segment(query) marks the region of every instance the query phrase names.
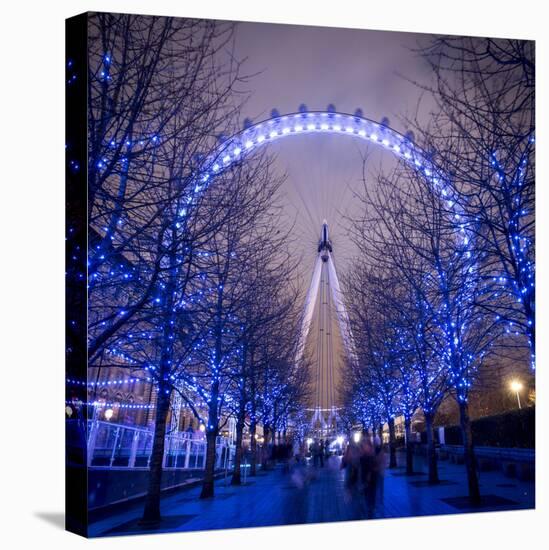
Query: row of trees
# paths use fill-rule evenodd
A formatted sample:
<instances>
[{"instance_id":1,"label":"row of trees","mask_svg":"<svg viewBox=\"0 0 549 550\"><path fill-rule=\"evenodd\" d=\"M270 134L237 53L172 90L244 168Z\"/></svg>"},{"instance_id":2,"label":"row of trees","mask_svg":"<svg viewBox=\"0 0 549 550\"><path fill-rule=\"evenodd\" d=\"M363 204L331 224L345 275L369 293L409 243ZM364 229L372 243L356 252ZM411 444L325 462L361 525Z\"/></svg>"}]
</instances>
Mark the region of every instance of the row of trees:
<instances>
[{"instance_id":1,"label":"row of trees","mask_svg":"<svg viewBox=\"0 0 549 550\"><path fill-rule=\"evenodd\" d=\"M106 14L90 15L89 86L89 202L90 244L88 273L89 285L89 366L96 364L105 353L115 352L132 372L151 379L156 388L155 423L148 492L142 521L160 521L160 494L165 437L170 407L176 395L205 426L207 449L202 497L213 496L216 441L230 414L236 418L237 446L233 482L240 483L241 444L245 425L248 421L254 452L257 426L262 425L266 440L285 428L289 418L298 412L306 387L306 369L295 364L299 316L297 304L298 292L292 285L295 268L288 253L289 237L280 230L276 192L283 180L273 175L272 158L266 155L254 155L222 172L210 187L202 176L205 159L220 148L221 132L232 132L242 99L240 85L246 81L231 52L233 25L211 21Z\"/></svg>"},{"instance_id":2,"label":"row of trees","mask_svg":"<svg viewBox=\"0 0 549 550\"><path fill-rule=\"evenodd\" d=\"M429 125L416 123L416 131L435 173L400 164L390 175L379 174L375 186L365 185L360 197L363 214L352 221L352 233L360 254L347 274L345 287L355 348L349 360L345 380L345 396L350 422L359 422L366 428L389 424L391 464L395 465L394 417L403 415L408 443L411 439L411 418L418 409L424 413L428 445L429 481L438 482L432 422L441 402L450 393L458 403L471 502L479 503L480 497L467 403L481 366L485 366L490 355L507 353L510 348L528 349L532 369L535 357L534 214L534 74L533 43L509 40L439 38L419 51L432 66L434 84L427 88L439 106ZM407 470L412 468L411 446L407 447Z\"/></svg>"}]
</instances>

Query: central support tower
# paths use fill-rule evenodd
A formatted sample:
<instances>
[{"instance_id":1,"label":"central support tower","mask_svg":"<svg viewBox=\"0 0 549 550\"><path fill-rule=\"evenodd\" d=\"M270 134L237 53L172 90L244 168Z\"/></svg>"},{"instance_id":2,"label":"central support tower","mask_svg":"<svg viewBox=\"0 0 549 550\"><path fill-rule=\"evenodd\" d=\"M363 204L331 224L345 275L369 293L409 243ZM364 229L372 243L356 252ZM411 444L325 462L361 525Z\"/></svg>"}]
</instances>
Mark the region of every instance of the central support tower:
<instances>
[{"instance_id":1,"label":"central support tower","mask_svg":"<svg viewBox=\"0 0 549 550\"><path fill-rule=\"evenodd\" d=\"M337 435L338 414L335 363L333 330L335 326L333 313L339 329L344 350L349 357L352 351L348 317L343 301L333 258L333 247L330 239L327 221L325 219L321 228L313 274L306 298L297 359L301 359L304 353L306 341L310 331L316 304L318 299L318 307L315 366L314 371L314 398L310 428L312 434L325 437Z\"/></svg>"}]
</instances>

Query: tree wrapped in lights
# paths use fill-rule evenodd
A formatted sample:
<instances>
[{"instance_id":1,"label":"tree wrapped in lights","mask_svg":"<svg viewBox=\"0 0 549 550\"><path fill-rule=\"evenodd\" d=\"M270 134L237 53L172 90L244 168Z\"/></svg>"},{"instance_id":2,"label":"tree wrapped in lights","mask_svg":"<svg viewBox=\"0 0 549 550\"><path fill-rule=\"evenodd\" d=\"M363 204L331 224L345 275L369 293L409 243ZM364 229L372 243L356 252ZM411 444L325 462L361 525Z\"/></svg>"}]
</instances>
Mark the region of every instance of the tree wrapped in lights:
<instances>
[{"instance_id":1,"label":"tree wrapped in lights","mask_svg":"<svg viewBox=\"0 0 549 550\"><path fill-rule=\"evenodd\" d=\"M256 408L257 421L261 422L263 428L264 442L261 458L262 467L268 468L270 456L269 449L277 443L287 443L287 431L290 426L295 430L305 420L304 412L310 393L310 365L304 357L296 362L297 348L299 344L298 331L300 325L297 321L299 318L298 311L294 311L292 316L283 321L293 330L283 332L279 330L275 331L266 343L268 347L264 351L264 368L260 375L258 401ZM252 466L258 462L257 448L252 451ZM293 433L294 437L300 437L298 433Z\"/></svg>"},{"instance_id":2,"label":"tree wrapped in lights","mask_svg":"<svg viewBox=\"0 0 549 550\"><path fill-rule=\"evenodd\" d=\"M239 485L241 481L241 469L243 433L247 416L253 416L252 438L255 442L256 412L258 381L262 368L266 365L265 349L275 333L280 336L279 345L288 340L294 327L291 321L296 309L297 292L287 287L296 266L289 261L289 256L286 246L288 235L275 230L273 226L266 225L262 230L254 229L254 251L248 260L246 273L248 277L246 292L238 316L238 338L240 349L237 360L234 364L233 381L231 391L235 396L229 409L236 419L236 437L232 484Z\"/></svg>"},{"instance_id":3,"label":"tree wrapped in lights","mask_svg":"<svg viewBox=\"0 0 549 550\"><path fill-rule=\"evenodd\" d=\"M190 199L201 164L200 155L204 156L217 146L214 136L221 124L225 126L237 110L232 91L238 76L238 65L231 56L220 54L232 35L232 26L211 21L112 14L92 14L89 19L89 46L88 63L89 101L88 196L90 244L88 272L90 313L88 350L91 363L116 339L117 332L130 322L155 297L166 262L164 244L171 229L164 212L175 204ZM224 77L222 86L214 79L220 75Z\"/></svg>"},{"instance_id":4,"label":"tree wrapped in lights","mask_svg":"<svg viewBox=\"0 0 549 550\"><path fill-rule=\"evenodd\" d=\"M416 373L413 368L415 359L411 343L408 339L409 336L402 326L396 325L395 328L397 343L397 347L400 351L400 355L396 361L399 374L400 389L399 390L399 409L401 414L404 418L406 454L406 472L409 476L413 474L413 453L412 428L412 419L418 408L419 403L420 387Z\"/></svg>"},{"instance_id":5,"label":"tree wrapped in lights","mask_svg":"<svg viewBox=\"0 0 549 550\"><path fill-rule=\"evenodd\" d=\"M216 214L219 205L206 202L199 181L205 157L219 146L215 137L220 127L228 128L239 106L232 92L239 77L239 65L225 48L232 36L233 25L207 21L96 13L90 19L89 80L89 194L90 243L88 272L89 280L89 354L91 366L113 348L123 358L128 368L144 371L157 387L155 402L155 429L150 466L150 481L143 519L149 524L160 520L160 486L166 424L172 395L175 390L199 418L200 414L194 404L196 387L187 380L180 381L193 353L205 337L192 319L193 307L201 296L203 251L225 220Z\"/></svg>"},{"instance_id":6,"label":"tree wrapped in lights","mask_svg":"<svg viewBox=\"0 0 549 550\"><path fill-rule=\"evenodd\" d=\"M285 319L287 332L278 331L273 334L271 350L273 357L271 364L273 377L265 379L268 391L270 386L273 407L271 437L272 442L287 443L288 427L293 426L294 420L302 417L304 409L310 396L311 363L303 357L296 361L297 350L299 344L300 310L295 308Z\"/></svg>"},{"instance_id":7,"label":"tree wrapped in lights","mask_svg":"<svg viewBox=\"0 0 549 550\"><path fill-rule=\"evenodd\" d=\"M510 337L500 343L509 347L525 346L529 348L532 368L535 364L535 67L534 42L508 39L437 37L423 46L420 51L433 70L434 84L428 90L434 98L438 108L429 127L415 124L427 149L435 151L434 161L451 179L454 200L460 205L465 223L469 225L477 246L485 251L483 290L478 300L494 318L503 324ZM497 292L498 300L491 300Z\"/></svg>"},{"instance_id":8,"label":"tree wrapped in lights","mask_svg":"<svg viewBox=\"0 0 549 550\"><path fill-rule=\"evenodd\" d=\"M205 420L207 445L205 475L201 497L206 498L213 496L216 441L222 423L222 412L227 405L227 399L232 398L238 364L242 362L242 320L253 289L258 263L268 262L269 236L273 234L276 217L273 218L274 196L282 180L273 177L270 170L270 158L260 156L240 165L235 165L219 176L215 186L209 187L205 193L205 201L212 206L209 222L220 228L205 245L200 254L202 283L198 291L199 297L195 302L193 320L204 329L204 334L201 345L196 348L193 360L183 377L188 384L193 384L206 403L208 416Z\"/></svg>"},{"instance_id":9,"label":"tree wrapped in lights","mask_svg":"<svg viewBox=\"0 0 549 550\"><path fill-rule=\"evenodd\" d=\"M431 315L429 305L426 301L425 294L421 289L426 290L423 279L419 278L413 282L417 286L406 285L408 299L402 302L401 330L406 333L409 357L408 372L414 379L414 383L417 390L417 404L422 410L425 420L425 426L427 438L427 454L429 482L434 484L439 482L433 425L436 411L449 390L449 383L447 373L437 352L437 347L435 337L437 333L435 318Z\"/></svg>"},{"instance_id":10,"label":"tree wrapped in lights","mask_svg":"<svg viewBox=\"0 0 549 550\"><path fill-rule=\"evenodd\" d=\"M376 403L382 413L383 420L387 423L389 430L390 468L396 467L396 446L395 419L400 413L400 394L402 389L398 364L402 360L399 356L399 341L390 310L378 299L382 281L378 274L363 264L355 263L345 279L345 289L356 357L350 357L348 361L349 376L355 381L356 388L361 395L360 399ZM363 415L367 414L365 409Z\"/></svg>"},{"instance_id":11,"label":"tree wrapped in lights","mask_svg":"<svg viewBox=\"0 0 549 550\"><path fill-rule=\"evenodd\" d=\"M426 302L425 293L426 289L425 278L419 277L406 279L404 283L400 282L400 291L384 295L387 301L396 313L395 320L400 343L401 355L400 367L402 388L401 393L401 410L405 420L406 440L411 441L411 418L419 407L424 414L427 439L427 454L429 482L433 484L439 482L433 424L436 411L449 390L449 385L446 368L441 368L440 359L437 354L435 337L437 332L436 325L430 311L430 304ZM414 255L400 256L400 269L413 270ZM407 442L407 472L412 474L412 455L410 446ZM414 270L419 275L424 269ZM401 263L406 260L413 263Z\"/></svg>"},{"instance_id":12,"label":"tree wrapped in lights","mask_svg":"<svg viewBox=\"0 0 549 550\"><path fill-rule=\"evenodd\" d=\"M464 219L445 186L436 192L425 178L410 168L404 167L395 171L390 177L380 176L374 190L365 185L363 198L365 211L364 217L355 224L355 237L365 257L372 264L396 273L414 292L417 309L422 310L429 315L428 344L438 361L426 363L431 367L442 372L439 378L443 390L446 378L459 407L461 425L471 502L479 502L480 497L467 403L470 390L481 362L501 333L501 325L488 314L479 299L497 301L498 296L495 292L489 297L485 294L483 267L487 257L484 247L476 247L475 230ZM429 415L440 396L435 384L429 391L430 401L422 401Z\"/></svg>"}]
</instances>

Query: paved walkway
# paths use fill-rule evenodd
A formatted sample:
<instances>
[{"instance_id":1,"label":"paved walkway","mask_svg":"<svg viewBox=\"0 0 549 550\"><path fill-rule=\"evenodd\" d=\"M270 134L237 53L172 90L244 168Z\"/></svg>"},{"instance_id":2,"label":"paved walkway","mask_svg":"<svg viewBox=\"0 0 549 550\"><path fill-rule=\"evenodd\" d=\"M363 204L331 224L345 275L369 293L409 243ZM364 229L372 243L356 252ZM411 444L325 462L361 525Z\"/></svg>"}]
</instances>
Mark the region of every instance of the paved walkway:
<instances>
[{"instance_id":1,"label":"paved walkway","mask_svg":"<svg viewBox=\"0 0 549 550\"><path fill-rule=\"evenodd\" d=\"M273 471L261 472L241 487L226 486L224 480L217 481L215 499L198 500L199 488L188 489L162 498L163 524L153 532L188 531L354 520L373 518L387 518L500 510L511 510L533 508L535 502L534 483L504 477L501 472L482 472L480 480L484 502L480 508L470 509L466 498L467 490L464 466L442 461L439 465L440 485L428 486L425 473L407 477L402 468L386 471L382 493L373 511L368 509L361 494L350 495L345 486L343 473L339 468L339 458L334 458L324 468L316 470L311 467L285 474L280 466ZM135 534L145 531L136 524L143 508L141 504L132 506L126 511L90 525L90 536L109 536ZM418 473L424 469L418 458L415 465Z\"/></svg>"}]
</instances>

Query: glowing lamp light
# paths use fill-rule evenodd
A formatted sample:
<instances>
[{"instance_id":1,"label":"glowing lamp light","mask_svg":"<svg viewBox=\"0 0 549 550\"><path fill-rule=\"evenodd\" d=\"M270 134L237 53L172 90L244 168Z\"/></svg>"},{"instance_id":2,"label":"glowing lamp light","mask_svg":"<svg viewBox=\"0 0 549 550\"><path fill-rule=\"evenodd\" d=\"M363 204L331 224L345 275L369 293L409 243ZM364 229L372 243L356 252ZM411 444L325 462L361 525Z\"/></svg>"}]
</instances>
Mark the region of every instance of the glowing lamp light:
<instances>
[{"instance_id":1,"label":"glowing lamp light","mask_svg":"<svg viewBox=\"0 0 549 550\"><path fill-rule=\"evenodd\" d=\"M511 380L510 386L511 390L516 393L516 392L520 392L523 388L523 384L519 381L517 380L513 380L512 382Z\"/></svg>"},{"instance_id":2,"label":"glowing lamp light","mask_svg":"<svg viewBox=\"0 0 549 550\"><path fill-rule=\"evenodd\" d=\"M313 443L313 439L312 438L308 438L306 441L307 445L309 445L309 446Z\"/></svg>"},{"instance_id":3,"label":"glowing lamp light","mask_svg":"<svg viewBox=\"0 0 549 550\"><path fill-rule=\"evenodd\" d=\"M356 444L357 443L360 441L361 437L361 433L359 432L354 432L353 436L353 440Z\"/></svg>"},{"instance_id":4,"label":"glowing lamp light","mask_svg":"<svg viewBox=\"0 0 549 550\"><path fill-rule=\"evenodd\" d=\"M341 436L338 436L336 440L339 445L342 445L344 441L344 437L340 435Z\"/></svg>"},{"instance_id":5,"label":"glowing lamp light","mask_svg":"<svg viewBox=\"0 0 549 550\"><path fill-rule=\"evenodd\" d=\"M104 416L107 421L109 421L112 417L114 413L114 412L112 408L109 408L104 411Z\"/></svg>"},{"instance_id":6,"label":"glowing lamp light","mask_svg":"<svg viewBox=\"0 0 549 550\"><path fill-rule=\"evenodd\" d=\"M521 409L522 408L520 398L520 392L523 388L523 383L516 379L511 381L510 386L511 390L516 394L518 404L518 408Z\"/></svg>"},{"instance_id":7,"label":"glowing lamp light","mask_svg":"<svg viewBox=\"0 0 549 550\"><path fill-rule=\"evenodd\" d=\"M204 424L200 424L199 427L199 431L201 432L205 432L206 428Z\"/></svg>"}]
</instances>

